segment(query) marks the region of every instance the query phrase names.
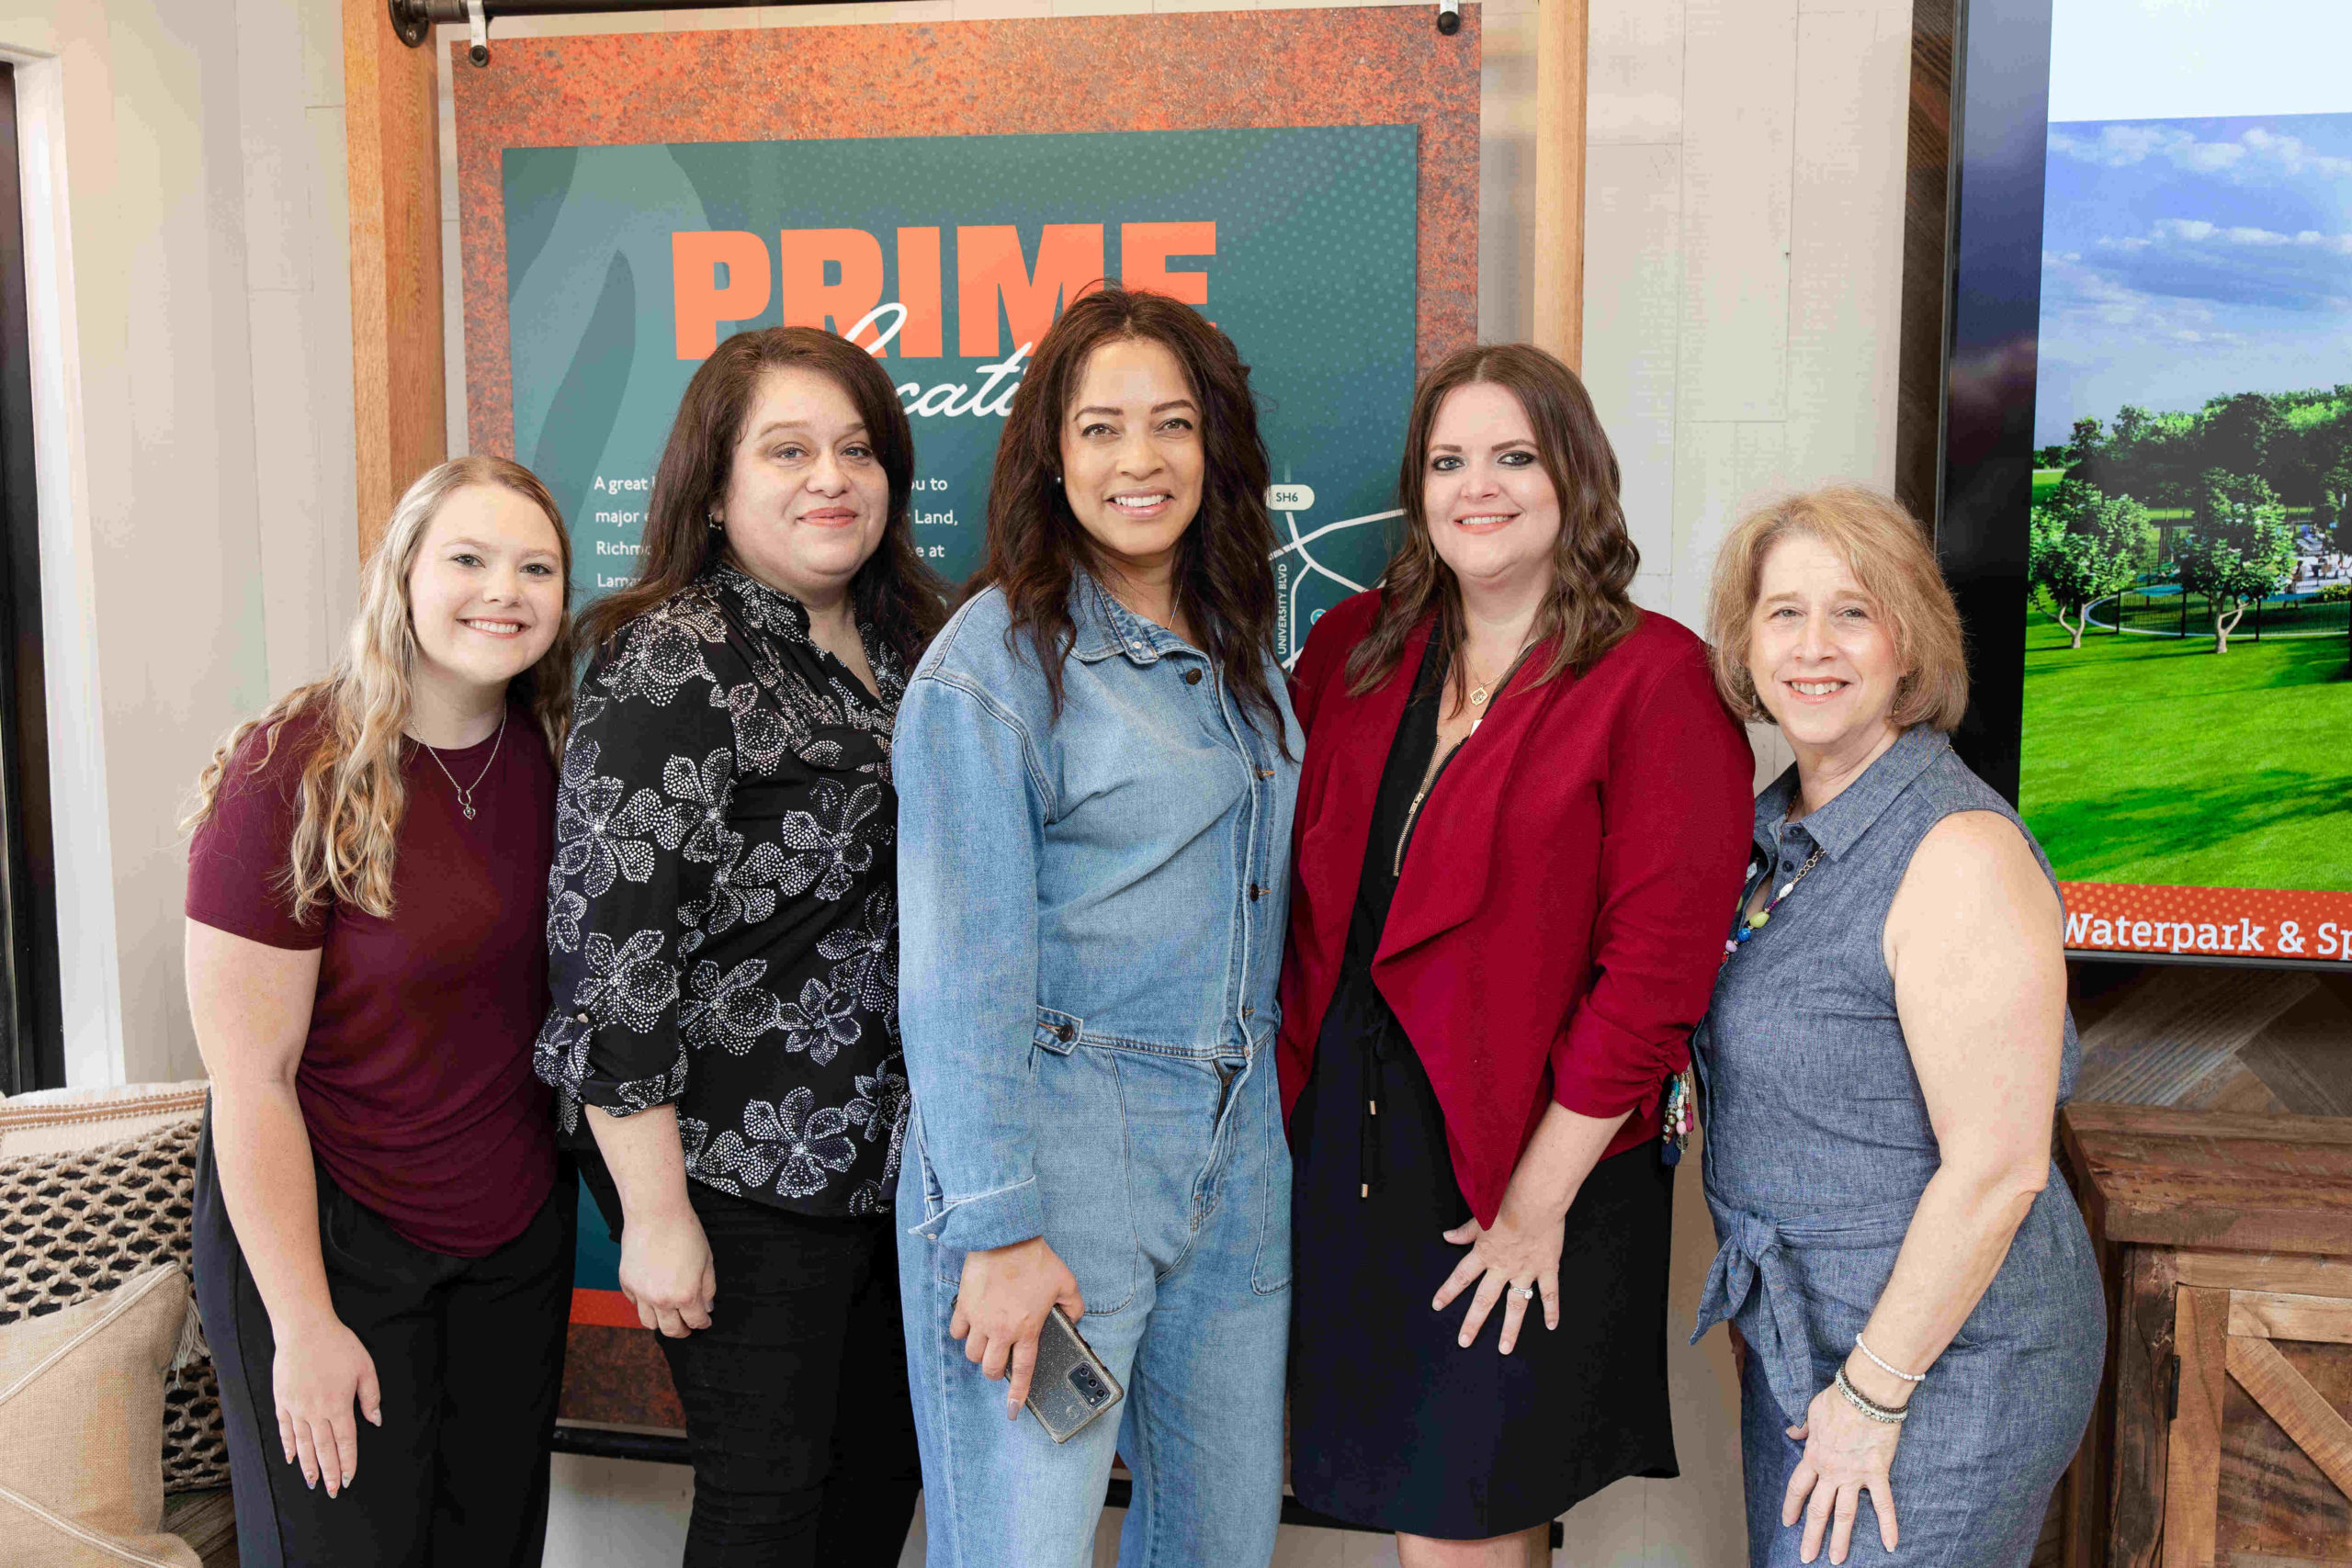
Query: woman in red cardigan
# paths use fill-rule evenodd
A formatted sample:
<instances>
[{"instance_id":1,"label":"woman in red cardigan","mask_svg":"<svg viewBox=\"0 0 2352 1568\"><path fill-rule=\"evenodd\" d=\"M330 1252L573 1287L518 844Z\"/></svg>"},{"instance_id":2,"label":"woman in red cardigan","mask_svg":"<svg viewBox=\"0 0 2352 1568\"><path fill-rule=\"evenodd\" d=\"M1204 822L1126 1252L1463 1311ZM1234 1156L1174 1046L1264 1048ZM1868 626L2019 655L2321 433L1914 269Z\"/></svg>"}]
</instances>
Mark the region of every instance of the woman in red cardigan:
<instances>
[{"instance_id":1,"label":"woman in red cardigan","mask_svg":"<svg viewBox=\"0 0 2352 1568\"><path fill-rule=\"evenodd\" d=\"M1750 750L1718 697L1701 639L1627 598L1638 559L1620 511L1618 465L1581 384L1561 362L1531 346L1464 350L1440 366L1416 393L1399 480L1407 535L1381 585L1323 615L1296 666L1294 702L1308 738L1294 839L1296 884L1281 999L1280 1058L1294 1161L1293 1478L1300 1501L1334 1517L1395 1530L1405 1566L1540 1562L1546 1522L1620 1476L1676 1474L1664 1377L1671 1171L1687 1113L1688 1034L1705 1010L1751 828Z\"/></svg>"}]
</instances>

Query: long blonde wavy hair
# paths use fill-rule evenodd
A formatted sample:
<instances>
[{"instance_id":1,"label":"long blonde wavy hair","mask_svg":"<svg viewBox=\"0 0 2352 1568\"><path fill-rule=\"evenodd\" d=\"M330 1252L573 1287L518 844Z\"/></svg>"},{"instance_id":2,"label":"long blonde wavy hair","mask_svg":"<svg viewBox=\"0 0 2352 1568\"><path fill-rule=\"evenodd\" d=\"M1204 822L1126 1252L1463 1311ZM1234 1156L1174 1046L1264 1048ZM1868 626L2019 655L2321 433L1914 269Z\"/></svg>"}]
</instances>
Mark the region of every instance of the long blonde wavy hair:
<instances>
[{"instance_id":1,"label":"long blonde wavy hair","mask_svg":"<svg viewBox=\"0 0 2352 1568\"><path fill-rule=\"evenodd\" d=\"M314 712L320 716L299 781L299 809L282 886L297 921L306 922L332 899L383 919L391 916L395 845L406 802L401 772L416 644L408 581L431 524L445 502L463 489L481 484L506 489L535 503L554 525L561 558L564 602L556 638L545 654L509 686L534 716L551 755L560 760L571 719L576 638L570 612L571 542L552 494L529 469L502 457L474 456L446 461L416 480L395 505L383 540L362 570L358 607L344 653L325 678L299 687L228 734L198 780L195 803L180 827L191 832L211 817L240 748L256 729L265 731L262 753L248 772L267 766L288 720Z\"/></svg>"}]
</instances>

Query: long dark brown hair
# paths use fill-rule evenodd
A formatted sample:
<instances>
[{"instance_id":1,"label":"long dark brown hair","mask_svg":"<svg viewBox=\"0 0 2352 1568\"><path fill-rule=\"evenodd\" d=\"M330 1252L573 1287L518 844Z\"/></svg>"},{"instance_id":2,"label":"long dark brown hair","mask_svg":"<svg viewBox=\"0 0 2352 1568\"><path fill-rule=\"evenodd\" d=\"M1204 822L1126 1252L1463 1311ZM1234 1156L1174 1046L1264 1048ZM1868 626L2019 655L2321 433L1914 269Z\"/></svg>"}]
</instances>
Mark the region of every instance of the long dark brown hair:
<instances>
[{"instance_id":1,"label":"long dark brown hair","mask_svg":"<svg viewBox=\"0 0 2352 1568\"><path fill-rule=\"evenodd\" d=\"M1561 525L1553 557L1554 584L1533 626L1535 642L1557 638L1535 685L1568 670L1587 668L1638 626L1641 613L1627 594L1640 560L1621 510L1619 465L1580 378L1555 356L1531 344L1499 344L1462 349L1444 360L1419 385L1412 406L1399 473L1399 502L1406 517L1405 537L1385 570L1379 615L1346 662L1350 692L1359 696L1384 683L1398 666L1411 631L1433 615L1440 648L1458 651L1465 631L1459 584L1436 550L1423 501L1432 425L1445 396L1460 387L1481 383L1500 386L1514 394L1532 427L1537 456L1559 499ZM1465 691L1464 660L1455 660L1454 685Z\"/></svg>"},{"instance_id":2,"label":"long dark brown hair","mask_svg":"<svg viewBox=\"0 0 2352 1568\"><path fill-rule=\"evenodd\" d=\"M588 646L600 646L620 629L697 580L721 554L724 536L710 525L710 513L726 496L735 448L742 435L759 382L770 371L797 367L821 374L840 387L855 409L888 481L888 511L882 542L850 582L852 607L910 667L944 620L947 583L917 555L910 511L915 454L910 427L888 377L867 352L828 332L809 327L778 327L736 333L721 343L693 376L683 396L652 485L638 577L630 585L594 604L579 618Z\"/></svg>"},{"instance_id":3,"label":"long dark brown hair","mask_svg":"<svg viewBox=\"0 0 2352 1568\"><path fill-rule=\"evenodd\" d=\"M1046 333L1012 400L998 450L989 491L984 565L967 585L967 597L993 585L1003 592L1012 616L1008 637L1029 638L1044 672L1057 716L1063 701L1063 662L1075 637L1068 600L1076 570L1093 565L1093 546L1056 479L1062 467L1060 431L1091 354L1104 344L1123 340L1158 343L1174 354L1200 406L1205 477L1199 513L1180 539L1173 576L1175 607L1192 626L1244 709L1255 712L1287 752L1281 711L1264 673L1272 648L1278 602L1270 560L1276 538L1265 501L1271 470L1245 365L1230 339L1189 306L1166 296L1106 286L1076 300Z\"/></svg>"}]
</instances>

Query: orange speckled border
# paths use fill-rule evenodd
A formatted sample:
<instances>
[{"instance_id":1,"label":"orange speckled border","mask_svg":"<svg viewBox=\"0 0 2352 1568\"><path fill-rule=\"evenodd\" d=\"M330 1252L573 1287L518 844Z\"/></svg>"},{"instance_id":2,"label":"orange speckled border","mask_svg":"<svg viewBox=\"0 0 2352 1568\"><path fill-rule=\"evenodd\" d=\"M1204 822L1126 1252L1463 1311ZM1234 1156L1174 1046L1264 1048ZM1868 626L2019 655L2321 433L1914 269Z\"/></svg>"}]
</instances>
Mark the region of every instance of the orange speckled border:
<instances>
[{"instance_id":1,"label":"orange speckled border","mask_svg":"<svg viewBox=\"0 0 2352 1568\"><path fill-rule=\"evenodd\" d=\"M1203 13L581 36L497 41L490 66L475 69L452 44L464 297L469 438L471 451L512 456L513 437L501 154L503 148L1416 123L1419 127L1418 358L1422 367L1476 338L1481 28L1478 5L1465 5L1459 34L1439 36L1429 6Z\"/></svg>"},{"instance_id":2,"label":"orange speckled border","mask_svg":"<svg viewBox=\"0 0 2352 1568\"><path fill-rule=\"evenodd\" d=\"M2189 887L2067 882L2061 888L2066 913L2066 945L2071 952L2186 954L2222 961L2233 957L2352 964L2352 892Z\"/></svg>"}]
</instances>

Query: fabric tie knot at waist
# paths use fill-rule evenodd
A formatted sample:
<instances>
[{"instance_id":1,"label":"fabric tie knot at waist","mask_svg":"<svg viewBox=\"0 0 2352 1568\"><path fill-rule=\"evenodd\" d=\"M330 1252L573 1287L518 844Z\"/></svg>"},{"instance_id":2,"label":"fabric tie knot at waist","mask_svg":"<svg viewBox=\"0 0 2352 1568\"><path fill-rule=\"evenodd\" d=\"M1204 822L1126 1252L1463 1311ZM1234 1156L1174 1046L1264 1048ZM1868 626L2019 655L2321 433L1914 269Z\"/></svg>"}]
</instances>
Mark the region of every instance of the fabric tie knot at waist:
<instances>
[{"instance_id":1,"label":"fabric tie knot at waist","mask_svg":"<svg viewBox=\"0 0 2352 1568\"><path fill-rule=\"evenodd\" d=\"M1788 1271L1787 1258L1779 1228L1770 1221L1743 1210L1720 1212L1718 1221L1730 1220L1704 1284L1690 1343L1694 1344L1712 1327L1739 1315L1761 1277L1765 1308L1743 1332L1752 1355L1757 1357L1775 1399L1792 1424L1802 1419L1814 1393L1809 1343L1802 1306Z\"/></svg>"},{"instance_id":2,"label":"fabric tie knot at waist","mask_svg":"<svg viewBox=\"0 0 2352 1568\"><path fill-rule=\"evenodd\" d=\"M1760 1283L1763 1301L1741 1329L1783 1415L1792 1425L1802 1422L1813 1398L1827 1380L1815 1369L1804 1297L1792 1272L1792 1255L1813 1247L1834 1250L1899 1247L1916 1208L1916 1201L1781 1222L1721 1202L1711 1192L1709 1199L1722 1243L1707 1275L1690 1342L1694 1344L1714 1325L1739 1317Z\"/></svg>"}]
</instances>

